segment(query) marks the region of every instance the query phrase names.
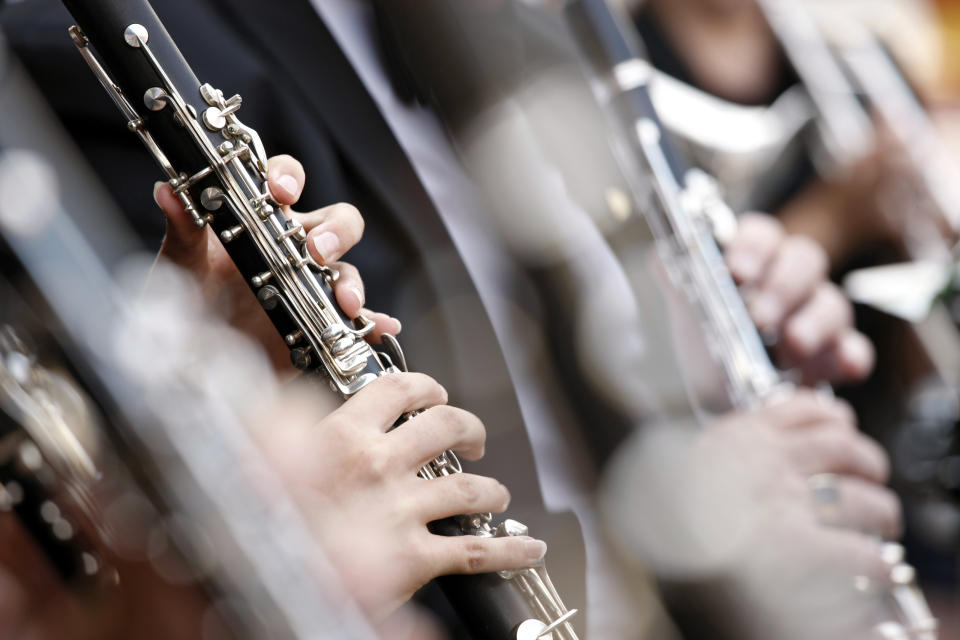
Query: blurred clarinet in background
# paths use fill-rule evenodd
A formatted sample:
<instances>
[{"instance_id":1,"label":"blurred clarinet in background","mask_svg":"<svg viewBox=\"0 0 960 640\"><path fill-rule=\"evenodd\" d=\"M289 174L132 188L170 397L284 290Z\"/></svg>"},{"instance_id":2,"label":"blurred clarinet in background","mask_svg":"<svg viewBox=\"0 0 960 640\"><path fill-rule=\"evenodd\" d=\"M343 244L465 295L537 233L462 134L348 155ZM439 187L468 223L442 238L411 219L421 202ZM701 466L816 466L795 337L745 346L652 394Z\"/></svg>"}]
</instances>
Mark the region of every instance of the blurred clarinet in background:
<instances>
[{"instance_id":1,"label":"blurred clarinet in background","mask_svg":"<svg viewBox=\"0 0 960 640\"><path fill-rule=\"evenodd\" d=\"M797 0L757 0L814 107L823 157L819 169L828 179L835 173L849 171L869 154L889 151L877 146L887 137L895 146L898 174L886 184L878 209L900 236L903 253L911 262L856 269L845 276L844 285L851 299L904 320L916 338L929 375L918 380L910 380L903 422L891 445L898 474L916 499L911 511L925 539L942 548L955 548L960 534L960 510L956 505L960 491L960 475L953 471L960 460L960 312L957 254L960 237L960 168L926 110L889 51L869 27L853 16L836 11L829 25L805 3Z\"/></svg>"},{"instance_id":2,"label":"blurred clarinet in background","mask_svg":"<svg viewBox=\"0 0 960 640\"><path fill-rule=\"evenodd\" d=\"M865 24L838 16L839 27L830 33L843 33L838 40L830 39L807 4L797 0L756 0L815 108L817 128L825 156L821 170L825 173L847 169L875 149L880 137L874 120L889 133L908 166L903 176L906 198L895 198L896 206L906 206L908 211L890 212L891 216L909 216L910 224L904 226L906 248L912 259L942 261L952 259L960 227L960 169L907 80L877 36Z\"/></svg>"},{"instance_id":3,"label":"blurred clarinet in background","mask_svg":"<svg viewBox=\"0 0 960 640\"><path fill-rule=\"evenodd\" d=\"M673 285L687 296L700 315L700 324L713 357L723 369L729 403L736 408L750 408L770 400L789 386L773 365L723 259L720 247L733 236L737 223L735 213L725 204L713 179L701 171L687 167L663 127L647 88L653 74L651 65L637 56L638 45L605 0L574 0L567 5L567 17L594 80L595 92L608 114L614 131L612 143L622 162L634 196L652 232L662 262ZM887 593L875 627L879 638L935 640L937 625L914 578L914 569L903 562L903 548L890 544L892 588Z\"/></svg>"}]
</instances>

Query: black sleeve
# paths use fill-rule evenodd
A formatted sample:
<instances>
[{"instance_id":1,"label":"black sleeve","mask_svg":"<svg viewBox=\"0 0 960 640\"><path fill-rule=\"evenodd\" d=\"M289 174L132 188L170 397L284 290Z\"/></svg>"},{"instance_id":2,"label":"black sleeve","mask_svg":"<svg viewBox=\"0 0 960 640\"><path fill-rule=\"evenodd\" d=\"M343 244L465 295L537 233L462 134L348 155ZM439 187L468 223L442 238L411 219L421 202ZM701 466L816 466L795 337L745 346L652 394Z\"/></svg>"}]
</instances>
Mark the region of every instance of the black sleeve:
<instances>
[{"instance_id":1,"label":"black sleeve","mask_svg":"<svg viewBox=\"0 0 960 640\"><path fill-rule=\"evenodd\" d=\"M398 94L408 99L416 99L433 107L453 129L511 93L533 73L570 53L559 21L554 22L551 14L506 0L482 3L459 0L374 0L385 63Z\"/></svg>"}]
</instances>

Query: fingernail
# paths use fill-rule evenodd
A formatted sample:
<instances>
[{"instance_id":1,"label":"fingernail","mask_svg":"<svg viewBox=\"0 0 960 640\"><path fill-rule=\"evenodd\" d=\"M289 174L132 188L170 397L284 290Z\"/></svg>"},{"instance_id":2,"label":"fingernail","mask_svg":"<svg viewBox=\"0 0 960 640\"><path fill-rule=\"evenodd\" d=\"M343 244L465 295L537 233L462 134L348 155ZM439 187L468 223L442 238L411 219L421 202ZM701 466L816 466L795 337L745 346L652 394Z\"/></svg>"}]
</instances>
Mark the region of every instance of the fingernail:
<instances>
[{"instance_id":1,"label":"fingernail","mask_svg":"<svg viewBox=\"0 0 960 640\"><path fill-rule=\"evenodd\" d=\"M510 493L508 489L505 485L501 484L501 488L505 495L505 500L502 506L501 511L505 511L508 507L510 503L512 498Z\"/></svg>"},{"instance_id":2,"label":"fingernail","mask_svg":"<svg viewBox=\"0 0 960 640\"><path fill-rule=\"evenodd\" d=\"M533 562L539 562L544 558L547 551L547 544L539 540L531 539L524 542L524 548L528 561Z\"/></svg>"},{"instance_id":3,"label":"fingernail","mask_svg":"<svg viewBox=\"0 0 960 640\"><path fill-rule=\"evenodd\" d=\"M357 287L350 287L349 289L352 294L356 299L360 307L363 307L365 303L364 295L362 291Z\"/></svg>"},{"instance_id":4,"label":"fingernail","mask_svg":"<svg viewBox=\"0 0 960 640\"><path fill-rule=\"evenodd\" d=\"M394 317L390 317L396 325L395 334L399 334L402 330L402 324L400 320Z\"/></svg>"},{"instance_id":5,"label":"fingernail","mask_svg":"<svg viewBox=\"0 0 960 640\"><path fill-rule=\"evenodd\" d=\"M165 183L164 181L158 181L154 183L153 192L153 198L156 204L160 207L159 198L159 191Z\"/></svg>"},{"instance_id":6,"label":"fingernail","mask_svg":"<svg viewBox=\"0 0 960 640\"><path fill-rule=\"evenodd\" d=\"M340 247L340 242L338 236L331 232L325 232L314 238L314 245L321 258L322 262L326 264L333 261L333 259Z\"/></svg>"},{"instance_id":7,"label":"fingernail","mask_svg":"<svg viewBox=\"0 0 960 640\"><path fill-rule=\"evenodd\" d=\"M298 197L299 185L296 179L292 176L285 174L275 178L275 184L288 194L289 197L294 198Z\"/></svg>"},{"instance_id":8,"label":"fingernail","mask_svg":"<svg viewBox=\"0 0 960 640\"><path fill-rule=\"evenodd\" d=\"M755 322L760 328L765 330L774 328L779 323L782 313L782 308L778 300L769 294L761 293L755 297L750 307L752 316Z\"/></svg>"}]
</instances>

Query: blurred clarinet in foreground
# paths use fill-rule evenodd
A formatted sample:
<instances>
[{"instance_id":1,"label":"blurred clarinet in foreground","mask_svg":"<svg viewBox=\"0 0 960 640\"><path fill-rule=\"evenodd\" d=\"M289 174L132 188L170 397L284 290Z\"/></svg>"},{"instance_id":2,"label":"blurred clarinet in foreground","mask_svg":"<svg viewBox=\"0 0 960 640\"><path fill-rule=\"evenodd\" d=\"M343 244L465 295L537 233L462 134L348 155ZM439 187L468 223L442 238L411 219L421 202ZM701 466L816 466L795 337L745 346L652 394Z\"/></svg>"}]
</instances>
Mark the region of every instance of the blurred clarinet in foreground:
<instances>
[{"instance_id":1,"label":"blurred clarinet in foreground","mask_svg":"<svg viewBox=\"0 0 960 640\"><path fill-rule=\"evenodd\" d=\"M292 363L301 370L325 375L332 389L347 398L383 374L406 370L405 359L396 340L385 335L386 352L375 352L364 339L374 326L365 320L350 321L336 305L332 289L338 273L313 261L304 247L306 234L301 224L287 219L267 188L267 156L257 132L241 123L235 114L243 102L239 94L228 98L210 84L200 84L147 1L64 1L79 24L69 30L79 50L127 120L127 127L143 141L198 227L211 226L291 350ZM440 583L470 631L479 640L533 640L540 637L572 640L577 636L568 621L577 611L566 609L542 564L515 571L475 576L449 576ZM445 535L506 536L527 534L527 527L510 519L494 527L491 514L471 514L433 523L434 532ZM448 451L423 466L418 474L427 479L462 472L457 456ZM133 106L140 100L146 109ZM403 419L414 419L416 411Z\"/></svg>"},{"instance_id":2,"label":"blurred clarinet in foreground","mask_svg":"<svg viewBox=\"0 0 960 640\"><path fill-rule=\"evenodd\" d=\"M59 206L57 181L49 165L33 152L18 150L0 153L0 233L63 328L61 342L111 416L103 425L122 454L122 470L111 464L110 495L97 495L100 512L119 530L145 532L145 538L117 535L98 541L123 556L148 559L165 581L199 587L207 598L206 620L223 622L230 637L302 639L320 637L342 640L369 640L375 636L350 598L338 587L335 572L319 549L280 481L266 463L236 410L256 398L254 386L267 398L272 388L269 369L251 345L231 336L188 303L196 300L186 278L160 270L149 293L122 291L72 221ZM6 348L8 369L38 398L52 401L36 388L44 375L34 369L33 379L23 374L22 347L10 343ZM43 416L48 434L65 417L52 410ZM52 518L53 535L60 539L68 526ZM228 364L214 356L225 348L236 357ZM28 463L34 478L44 478L43 467ZM45 521L53 509L40 507ZM89 461L74 455L85 470ZM135 278L143 278L148 259ZM70 438L57 439L74 449ZM85 559L85 572L95 567Z\"/></svg>"},{"instance_id":3,"label":"blurred clarinet in foreground","mask_svg":"<svg viewBox=\"0 0 960 640\"><path fill-rule=\"evenodd\" d=\"M733 236L737 218L721 197L714 181L704 172L686 168L663 127L646 88L654 70L636 55L638 47L604 0L574 0L567 5L567 17L595 81L596 93L611 117L616 133L614 145L636 198L652 230L660 257L676 289L686 292L701 315L699 319L714 359L723 367L730 403L736 408L749 408L770 399L787 385L773 365L723 259L720 246ZM885 595L885 605L876 629L877 638L892 639L935 640L937 624L915 582L914 569L903 562L903 550L898 544L886 545L893 587Z\"/></svg>"},{"instance_id":4,"label":"blurred clarinet in foreground","mask_svg":"<svg viewBox=\"0 0 960 640\"><path fill-rule=\"evenodd\" d=\"M53 568L66 583L84 588L112 580L117 574L104 565L99 553L86 537L85 527L100 525L91 493L100 475L93 459L95 433L89 406L78 389L65 377L38 364L35 357L10 326L0 326L0 511L13 511L48 559Z\"/></svg>"},{"instance_id":5,"label":"blurred clarinet in foreground","mask_svg":"<svg viewBox=\"0 0 960 640\"><path fill-rule=\"evenodd\" d=\"M12 307L16 307L4 282L9 276L5 245L0 239L0 255L5 265L0 278L0 409L0 512L10 512L44 555L51 568L67 586L84 595L99 595L102 588L116 586L117 573L97 544L110 536L96 505L95 494L103 489L101 464L108 462L100 436L101 425L95 407L74 379L65 372L41 362L28 340L32 333L14 327ZM0 112L5 114L0 126L0 160L4 147L20 136L38 144L50 132L37 115L35 91L20 67L7 53L5 41L0 36ZM31 114L29 123L21 122L24 112ZM93 601L84 602L93 609Z\"/></svg>"},{"instance_id":6,"label":"blurred clarinet in foreground","mask_svg":"<svg viewBox=\"0 0 960 640\"><path fill-rule=\"evenodd\" d=\"M67 634L102 638L131 637L127 625L156 624L176 637L203 637L370 640L375 636L312 537L283 484L263 458L239 414L253 402L272 402L276 387L272 370L254 347L229 332L205 314L189 279L162 268L153 273L149 292L142 285L153 256L143 256L137 269L135 239L22 69L2 59L5 49L0 41L0 207L0 314L3 320L29 326L31 336L55 339L62 366L72 365L73 377L37 363L22 340L5 331L0 334L0 425L17 424L18 430L3 431L3 461L13 464L0 470L11 508L40 524L26 528L63 576L81 589L83 622L63 610L74 627ZM59 597L45 592L44 621L59 620ZM150 596L150 614L126 616L133 601ZM123 287L109 272L121 264L129 286ZM117 589L84 589L118 582ZM70 196L66 207L60 202L61 189ZM32 507L40 497L39 518ZM97 401L87 403L81 389Z\"/></svg>"}]
</instances>

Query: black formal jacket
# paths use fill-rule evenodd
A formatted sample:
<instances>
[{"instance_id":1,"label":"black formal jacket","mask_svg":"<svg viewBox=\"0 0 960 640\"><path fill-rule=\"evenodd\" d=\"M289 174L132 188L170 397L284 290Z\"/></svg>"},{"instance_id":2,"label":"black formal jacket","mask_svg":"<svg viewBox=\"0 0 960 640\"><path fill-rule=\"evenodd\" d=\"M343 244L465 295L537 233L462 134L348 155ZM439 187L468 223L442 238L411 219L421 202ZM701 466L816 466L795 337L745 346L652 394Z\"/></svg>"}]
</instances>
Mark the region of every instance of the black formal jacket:
<instances>
[{"instance_id":1,"label":"black formal jacket","mask_svg":"<svg viewBox=\"0 0 960 640\"><path fill-rule=\"evenodd\" d=\"M353 203L363 212L367 225L363 241L348 257L363 273L369 305L399 317L405 325L402 338L411 368L433 375L449 389L452 403L479 414L488 428L487 457L467 470L497 477L509 487L513 498L510 515L529 524L533 534L549 542L551 574L571 606L583 607L583 549L579 529L571 515L545 513L531 449L510 377L487 315L460 258L421 183L366 90L308 0L164 0L153 5L201 80L245 97L240 119L259 131L269 154L288 153L302 161L308 181L298 210L307 210L342 201ZM0 13L0 27L100 177L150 246L159 246L164 219L149 197L160 173L77 54L66 31L72 20L55 0L32 0L4 7ZM514 300L534 318L543 316L537 297L518 274Z\"/></svg>"}]
</instances>

